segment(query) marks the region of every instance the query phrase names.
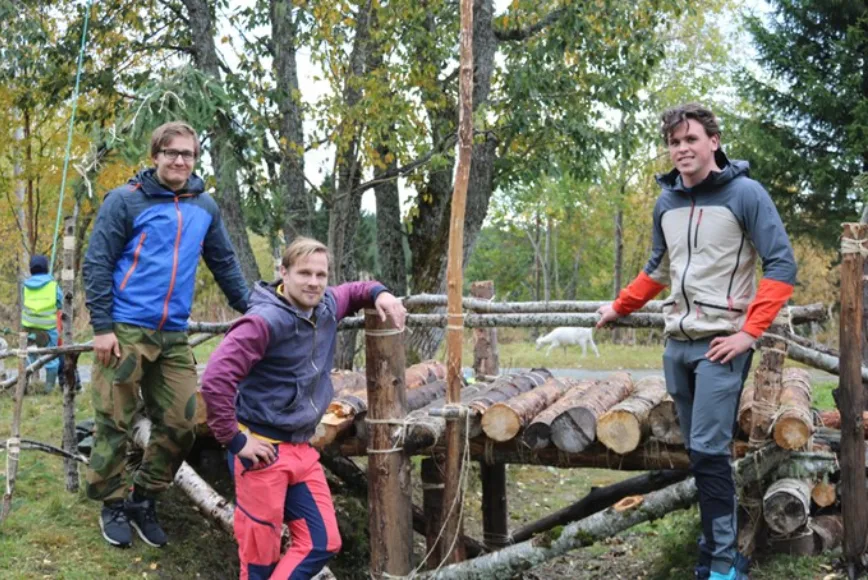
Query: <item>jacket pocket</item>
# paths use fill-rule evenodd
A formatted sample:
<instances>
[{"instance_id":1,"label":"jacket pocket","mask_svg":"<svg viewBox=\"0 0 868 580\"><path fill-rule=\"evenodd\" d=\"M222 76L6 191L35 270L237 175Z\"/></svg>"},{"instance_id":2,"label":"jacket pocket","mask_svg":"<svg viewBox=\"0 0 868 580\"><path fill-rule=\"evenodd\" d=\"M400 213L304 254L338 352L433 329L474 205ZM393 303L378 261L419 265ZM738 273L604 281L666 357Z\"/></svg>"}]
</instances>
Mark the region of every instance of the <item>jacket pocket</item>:
<instances>
[{"instance_id":1,"label":"jacket pocket","mask_svg":"<svg viewBox=\"0 0 868 580\"><path fill-rule=\"evenodd\" d=\"M744 316L745 311L741 304L729 304L719 298L697 297L693 302L695 313L695 330L701 332L721 332L732 333L739 331L741 320Z\"/></svg>"},{"instance_id":2,"label":"jacket pocket","mask_svg":"<svg viewBox=\"0 0 868 580\"><path fill-rule=\"evenodd\" d=\"M120 285L119 290L123 291L126 287L132 275L137 267L143 245L147 236L146 232L142 232L139 238L139 240L134 251L132 264L127 271Z\"/></svg>"}]
</instances>

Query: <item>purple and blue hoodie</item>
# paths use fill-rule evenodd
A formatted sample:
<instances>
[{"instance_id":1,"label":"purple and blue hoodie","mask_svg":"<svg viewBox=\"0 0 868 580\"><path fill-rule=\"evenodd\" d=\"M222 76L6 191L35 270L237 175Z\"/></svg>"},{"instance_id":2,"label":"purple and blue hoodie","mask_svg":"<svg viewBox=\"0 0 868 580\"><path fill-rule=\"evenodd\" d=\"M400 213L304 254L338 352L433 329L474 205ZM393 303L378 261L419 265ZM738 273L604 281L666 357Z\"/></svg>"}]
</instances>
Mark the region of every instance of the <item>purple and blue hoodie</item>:
<instances>
[{"instance_id":1,"label":"purple and blue hoodie","mask_svg":"<svg viewBox=\"0 0 868 580\"><path fill-rule=\"evenodd\" d=\"M201 392L207 406L207 422L215 438L237 454L246 442L246 435L239 429L239 422L254 433L275 441L302 443L310 439L333 397L333 388L329 374L333 364L338 322L347 315L365 307L372 307L378 295L387 289L379 282L354 282L327 288L321 302L308 317L276 291L277 285L259 282L251 293L247 313L235 322L211 357L203 376Z\"/></svg>"}]
</instances>

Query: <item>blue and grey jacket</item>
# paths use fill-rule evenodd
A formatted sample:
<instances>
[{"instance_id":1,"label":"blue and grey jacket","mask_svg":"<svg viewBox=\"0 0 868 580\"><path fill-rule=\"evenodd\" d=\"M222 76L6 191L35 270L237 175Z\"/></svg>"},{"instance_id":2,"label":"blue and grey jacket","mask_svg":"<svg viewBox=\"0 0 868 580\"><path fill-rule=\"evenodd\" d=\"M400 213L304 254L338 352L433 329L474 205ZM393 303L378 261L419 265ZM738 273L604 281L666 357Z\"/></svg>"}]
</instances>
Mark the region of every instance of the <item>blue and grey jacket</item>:
<instances>
[{"instance_id":1,"label":"blue and grey jacket","mask_svg":"<svg viewBox=\"0 0 868 580\"><path fill-rule=\"evenodd\" d=\"M665 335L681 340L702 338L722 333L727 334L741 330L745 324L748 307L755 299L757 288L755 277L757 259L761 259L763 278L790 286L794 285L797 270L792 248L779 215L769 195L759 183L749 177L749 164L745 161L730 161L718 150L716 160L721 172L713 172L701 183L691 188L685 187L677 169L657 178L662 191L654 209L652 254L643 271L655 282L672 287L670 298L664 303Z\"/></svg>"},{"instance_id":2,"label":"blue and grey jacket","mask_svg":"<svg viewBox=\"0 0 868 580\"><path fill-rule=\"evenodd\" d=\"M108 192L99 211L85 258L83 271L87 302L94 332L98 334L110 331L115 321L157 330L182 331L186 329L192 303L199 257L202 256L233 308L241 313L246 309L249 292L215 201L205 192L203 180L194 174L181 192L172 192L157 181L154 168L141 171L125 185Z\"/></svg>"}]
</instances>

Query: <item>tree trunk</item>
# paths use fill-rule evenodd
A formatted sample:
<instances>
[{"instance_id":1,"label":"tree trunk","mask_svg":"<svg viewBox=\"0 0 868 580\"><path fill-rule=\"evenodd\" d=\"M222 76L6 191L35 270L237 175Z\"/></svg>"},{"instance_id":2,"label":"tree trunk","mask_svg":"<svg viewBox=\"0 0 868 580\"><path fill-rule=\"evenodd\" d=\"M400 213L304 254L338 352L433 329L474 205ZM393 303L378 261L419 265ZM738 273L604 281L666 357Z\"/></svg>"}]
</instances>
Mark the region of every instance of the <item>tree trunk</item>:
<instances>
[{"instance_id":1,"label":"tree trunk","mask_svg":"<svg viewBox=\"0 0 868 580\"><path fill-rule=\"evenodd\" d=\"M430 194L442 196L432 207L432 211L423 213L420 206L419 218L413 222L413 232L410 237L413 262L411 274L414 292L441 292L445 278L446 260L446 250L448 243L450 197L452 188L439 183L434 188L430 179L426 189ZM489 203L494 187L494 169L497 141L493 135L487 133L483 136L476 137L473 148L465 211L463 252L465 264L470 256L487 213ZM494 33L493 0L475 0L473 14L473 56L474 62L473 111L487 103L490 91L497 43ZM443 332L439 329L414 332L409 341L410 357L424 359L433 356L442 339ZM456 109L448 113L451 125L444 133L453 133L458 114ZM417 230L418 224L432 220ZM451 178L451 166L447 175Z\"/></svg>"},{"instance_id":2,"label":"tree trunk","mask_svg":"<svg viewBox=\"0 0 868 580\"><path fill-rule=\"evenodd\" d=\"M663 377L645 377L637 382L631 395L626 399L611 409L597 420L597 439L608 448L619 454L625 454L639 447L645 434L649 431L650 425L648 420L651 410L661 402L667 394Z\"/></svg>"},{"instance_id":3,"label":"tree trunk","mask_svg":"<svg viewBox=\"0 0 868 580\"><path fill-rule=\"evenodd\" d=\"M774 440L781 448L793 450L801 449L807 446L813 433L813 416L811 408L812 394L809 374L805 369L788 368L783 371L782 388L780 400L780 406L776 414L777 418L774 425Z\"/></svg>"},{"instance_id":4,"label":"tree trunk","mask_svg":"<svg viewBox=\"0 0 868 580\"><path fill-rule=\"evenodd\" d=\"M640 509L618 512L610 508L567 526L557 534L550 537L533 539L466 562L445 567L435 573L423 574L420 578L435 578L439 580L460 579L490 579L509 578L553 558L579 547L590 545L601 539L610 537L641 522L662 517L678 509L685 509L696 501L698 492L692 478L646 495Z\"/></svg>"},{"instance_id":5,"label":"tree trunk","mask_svg":"<svg viewBox=\"0 0 868 580\"><path fill-rule=\"evenodd\" d=\"M233 141L233 132L230 119L225 113L218 113L213 124L209 129L212 135L212 143L210 155L216 181L215 198L221 209L222 218L237 256L243 275L250 286L260 279L258 268L247 234L246 222L242 206L238 177L238 169L241 161L235 153L241 150ZM213 37L215 33L210 3L205 0L182 0L187 9L192 43L193 59L199 69L213 78L215 83L222 85L217 52Z\"/></svg>"},{"instance_id":6,"label":"tree trunk","mask_svg":"<svg viewBox=\"0 0 868 580\"><path fill-rule=\"evenodd\" d=\"M597 439L598 420L613 407L630 396L633 391L633 381L628 373L619 372L611 374L608 379L592 386L571 406L559 402L558 406L563 405L561 412L551 423L551 438L557 448L565 452L576 453L584 450Z\"/></svg>"},{"instance_id":7,"label":"tree trunk","mask_svg":"<svg viewBox=\"0 0 868 580\"><path fill-rule=\"evenodd\" d=\"M374 188L376 203L377 249L381 274L380 279L397 297L407 295L407 272L404 248L404 235L401 219L400 199L397 178L377 184ZM374 179L381 179L384 173L396 170L397 161L387 145L380 145L377 149L380 159L387 159L391 154L392 158L383 169L374 167Z\"/></svg>"},{"instance_id":8,"label":"tree trunk","mask_svg":"<svg viewBox=\"0 0 868 580\"><path fill-rule=\"evenodd\" d=\"M588 389L597 384L597 381L586 380L579 382L568 390L558 401L534 417L531 422L526 428L522 438L524 443L532 449L541 449L549 446L551 441L552 423L559 416L580 403L584 394Z\"/></svg>"},{"instance_id":9,"label":"tree trunk","mask_svg":"<svg viewBox=\"0 0 868 580\"><path fill-rule=\"evenodd\" d=\"M293 14L293 3L289 0L270 0L271 42L273 49L273 68L276 85L276 97L279 114L278 128L280 159L280 178L277 185L284 212L282 223L284 242L288 245L296 236L311 236L313 208L312 199L305 186L304 165L304 142L302 108L296 56L297 48L297 21Z\"/></svg>"},{"instance_id":10,"label":"tree trunk","mask_svg":"<svg viewBox=\"0 0 868 580\"><path fill-rule=\"evenodd\" d=\"M750 443L755 447L763 445L767 441L773 417L779 403L782 386L782 370L787 351L787 345L784 341L770 340L761 347L761 359L754 376L754 398L751 415L752 423L750 434Z\"/></svg>"},{"instance_id":11,"label":"tree trunk","mask_svg":"<svg viewBox=\"0 0 868 580\"><path fill-rule=\"evenodd\" d=\"M681 430L675 405L668 393L664 398L650 413L649 420L652 435L657 440L667 444L676 445L683 445L684 441L683 434Z\"/></svg>"},{"instance_id":12,"label":"tree trunk","mask_svg":"<svg viewBox=\"0 0 868 580\"><path fill-rule=\"evenodd\" d=\"M64 219L63 246L63 266L61 272L61 283L63 296L61 326L62 344L73 344L73 339L75 272L74 266L75 246L75 218L67 215ZM64 381L62 390L63 400L63 431L62 444L65 451L70 454L76 453L75 418L75 399L77 383L77 354L64 355L63 362ZM65 457L64 468L66 479L66 490L73 493L79 490L79 474L77 461Z\"/></svg>"},{"instance_id":13,"label":"tree trunk","mask_svg":"<svg viewBox=\"0 0 868 580\"><path fill-rule=\"evenodd\" d=\"M763 517L770 530L779 535L788 536L807 524L810 513L811 491L811 484L804 480L787 478L776 481L767 489L763 499Z\"/></svg>"},{"instance_id":14,"label":"tree trunk","mask_svg":"<svg viewBox=\"0 0 868 580\"><path fill-rule=\"evenodd\" d=\"M496 403L486 410L481 421L482 429L489 438L498 442L508 441L516 436L521 429L532 421L535 416L554 403L569 389L577 384L576 380L566 378L562 379L552 377L548 379L543 385L503 402Z\"/></svg>"}]
</instances>

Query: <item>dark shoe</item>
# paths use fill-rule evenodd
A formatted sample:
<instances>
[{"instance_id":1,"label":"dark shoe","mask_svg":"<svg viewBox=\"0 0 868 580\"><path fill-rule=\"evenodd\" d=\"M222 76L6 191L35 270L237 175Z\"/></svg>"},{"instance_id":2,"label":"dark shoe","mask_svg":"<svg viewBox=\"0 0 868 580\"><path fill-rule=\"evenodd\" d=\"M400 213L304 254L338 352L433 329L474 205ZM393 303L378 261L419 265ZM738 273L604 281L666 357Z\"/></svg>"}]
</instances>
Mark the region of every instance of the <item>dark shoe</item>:
<instances>
[{"instance_id":1,"label":"dark shoe","mask_svg":"<svg viewBox=\"0 0 868 580\"><path fill-rule=\"evenodd\" d=\"M117 501L103 504L100 517L100 526L103 536L108 543L114 546L124 548L129 547L132 542L132 531L130 527L130 523L124 508L124 503L122 499Z\"/></svg>"},{"instance_id":2,"label":"dark shoe","mask_svg":"<svg viewBox=\"0 0 868 580\"><path fill-rule=\"evenodd\" d=\"M158 523L156 515L155 502L154 498L147 498L140 501L134 501L131 497L125 501L126 513L132 526L136 531L141 539L148 544L154 547L163 547L167 542L167 536Z\"/></svg>"}]
</instances>

